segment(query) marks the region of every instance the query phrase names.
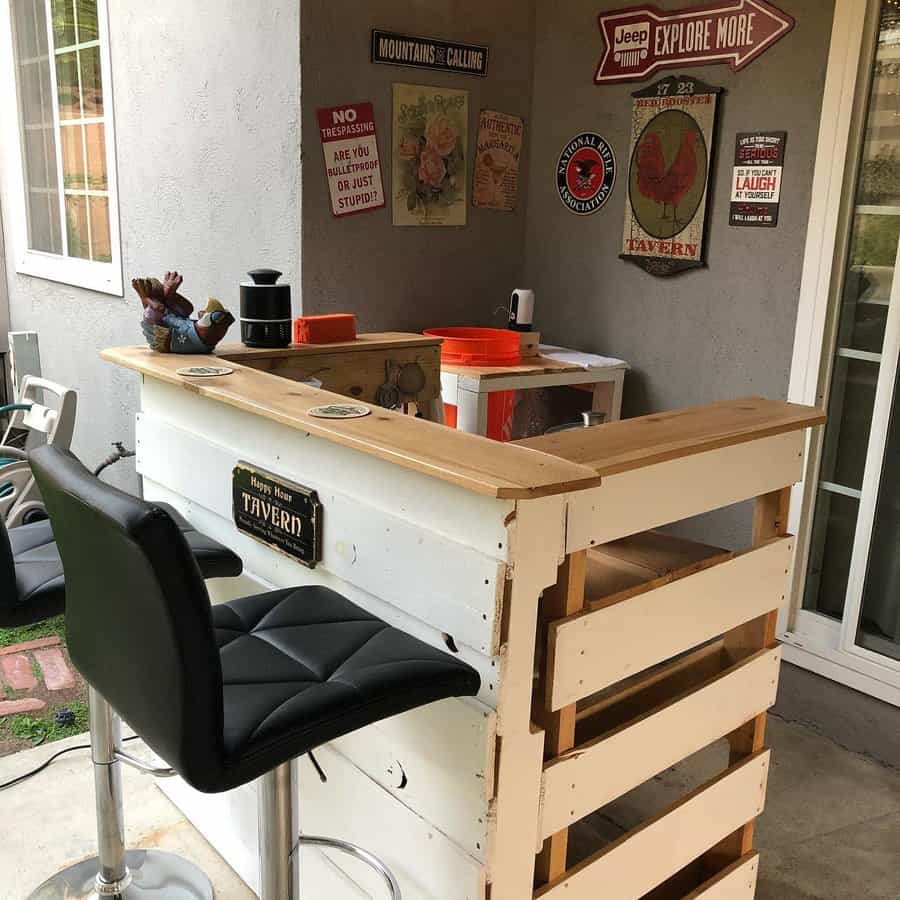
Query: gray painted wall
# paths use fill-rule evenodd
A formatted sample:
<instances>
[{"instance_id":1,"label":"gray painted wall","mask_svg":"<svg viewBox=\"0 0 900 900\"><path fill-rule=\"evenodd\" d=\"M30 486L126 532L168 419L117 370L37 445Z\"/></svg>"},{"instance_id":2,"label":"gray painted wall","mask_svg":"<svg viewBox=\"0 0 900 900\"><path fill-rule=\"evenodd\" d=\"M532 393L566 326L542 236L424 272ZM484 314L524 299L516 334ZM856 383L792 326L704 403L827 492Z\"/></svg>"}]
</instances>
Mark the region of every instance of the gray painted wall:
<instances>
[{"instance_id":1,"label":"gray painted wall","mask_svg":"<svg viewBox=\"0 0 900 900\"><path fill-rule=\"evenodd\" d=\"M832 0L780 0L778 5L798 20L795 29L740 73L720 65L683 70L727 90L720 108L720 135L709 216L708 267L661 280L619 259L626 195L632 92L652 82L596 87L591 79L603 47L595 17L601 11L629 5L618 0L538 0L529 202L523 281L537 290L537 324L549 341L625 358L633 365L625 382L624 409L626 416L749 394L783 398L787 391L813 169L833 6ZM788 130L787 153L780 222L776 229L730 228L727 222L735 132L755 129ZM619 178L609 203L597 214L582 219L565 210L556 192L554 170L561 148L574 134L592 128L610 140L619 161ZM723 513L714 525L720 539L723 528L731 541L745 541L748 518L743 510ZM685 0L660 0L663 10L690 6ZM689 533L709 535L709 524L700 524Z\"/></svg>"},{"instance_id":2,"label":"gray painted wall","mask_svg":"<svg viewBox=\"0 0 900 900\"><path fill-rule=\"evenodd\" d=\"M533 70L533 6L520 0L429 0L413 4L399 0L378 0L362 5L350 0L302 0L303 126L306 139L303 156L303 309L309 313L355 310L362 330L418 330L429 325L491 324L493 309L505 303L519 276L525 221L528 122L522 160L523 173L519 210L507 213L469 208L466 228L392 227L390 208L340 219L332 218L316 121L316 107L373 100L386 193L390 198L391 82L448 86L469 91L469 152L474 145L479 112L484 106L529 118ZM415 34L444 36L491 46L488 78L436 73L408 67L373 66L368 63L371 26Z\"/></svg>"},{"instance_id":3,"label":"gray painted wall","mask_svg":"<svg viewBox=\"0 0 900 900\"><path fill-rule=\"evenodd\" d=\"M44 375L79 390L79 418L73 448L89 463L103 459L112 440L123 439L132 447L138 392L138 378L99 360L97 353L106 346L140 343L140 303L129 284L131 277L176 269L187 275L183 293L197 302L213 294L237 312L239 283L246 269L259 265L279 266L292 281L299 271L298 150L299 9L296 0L276 0L253 7L240 0L157 0L151 5L109 0L109 9L125 294L121 299L16 274L12 257L7 256L12 328L39 331ZM111 471L111 480L134 486L133 467L123 462Z\"/></svg>"}]
</instances>

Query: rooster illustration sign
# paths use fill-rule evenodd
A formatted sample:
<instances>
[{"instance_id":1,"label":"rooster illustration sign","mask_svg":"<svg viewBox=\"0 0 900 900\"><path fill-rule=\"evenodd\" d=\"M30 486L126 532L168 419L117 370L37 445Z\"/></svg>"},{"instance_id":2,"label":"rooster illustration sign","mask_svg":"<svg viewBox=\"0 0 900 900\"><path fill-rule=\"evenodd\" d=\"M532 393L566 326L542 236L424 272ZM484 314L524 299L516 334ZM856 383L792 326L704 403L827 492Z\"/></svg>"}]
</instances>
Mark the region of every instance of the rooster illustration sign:
<instances>
[{"instance_id":1,"label":"rooster illustration sign","mask_svg":"<svg viewBox=\"0 0 900 900\"><path fill-rule=\"evenodd\" d=\"M689 77L670 77L635 93L632 127L632 144L629 169L629 207L626 213L622 258L631 260L655 275L668 275L705 264L704 252L705 220L717 100L721 90Z\"/></svg>"}]
</instances>

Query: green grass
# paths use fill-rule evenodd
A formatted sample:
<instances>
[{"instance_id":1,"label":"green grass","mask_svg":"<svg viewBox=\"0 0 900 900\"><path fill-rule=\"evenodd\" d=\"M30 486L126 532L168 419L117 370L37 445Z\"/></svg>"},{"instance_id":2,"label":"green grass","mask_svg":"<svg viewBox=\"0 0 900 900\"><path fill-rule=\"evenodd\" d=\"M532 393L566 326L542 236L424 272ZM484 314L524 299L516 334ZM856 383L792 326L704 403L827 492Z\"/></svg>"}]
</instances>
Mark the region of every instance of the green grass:
<instances>
[{"instance_id":1,"label":"green grass","mask_svg":"<svg viewBox=\"0 0 900 900\"><path fill-rule=\"evenodd\" d=\"M0 648L23 642L46 637L56 636L65 637L65 618L62 614L36 624L9 628L0 628Z\"/></svg>"},{"instance_id":2,"label":"green grass","mask_svg":"<svg viewBox=\"0 0 900 900\"><path fill-rule=\"evenodd\" d=\"M73 701L59 708L67 708L75 714L75 724L63 726L58 724L54 718L56 710L49 710L45 715L38 717L19 715L0 720L0 726L7 727L10 734L21 740L27 740L35 745L52 742L82 733L88 730L88 707L84 701Z\"/></svg>"}]
</instances>

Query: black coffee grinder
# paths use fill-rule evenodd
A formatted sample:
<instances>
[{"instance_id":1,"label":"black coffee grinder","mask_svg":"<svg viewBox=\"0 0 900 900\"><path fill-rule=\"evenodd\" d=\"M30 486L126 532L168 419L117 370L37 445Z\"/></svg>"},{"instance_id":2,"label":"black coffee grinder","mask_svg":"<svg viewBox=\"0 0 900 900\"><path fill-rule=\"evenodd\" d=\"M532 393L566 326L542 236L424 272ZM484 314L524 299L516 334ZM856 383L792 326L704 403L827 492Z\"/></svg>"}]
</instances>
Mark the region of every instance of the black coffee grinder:
<instances>
[{"instance_id":1,"label":"black coffee grinder","mask_svg":"<svg viewBox=\"0 0 900 900\"><path fill-rule=\"evenodd\" d=\"M243 282L240 286L241 339L245 346L259 348L278 348L290 346L292 329L290 284L276 284L282 273L274 269L260 268L247 272L253 282Z\"/></svg>"}]
</instances>

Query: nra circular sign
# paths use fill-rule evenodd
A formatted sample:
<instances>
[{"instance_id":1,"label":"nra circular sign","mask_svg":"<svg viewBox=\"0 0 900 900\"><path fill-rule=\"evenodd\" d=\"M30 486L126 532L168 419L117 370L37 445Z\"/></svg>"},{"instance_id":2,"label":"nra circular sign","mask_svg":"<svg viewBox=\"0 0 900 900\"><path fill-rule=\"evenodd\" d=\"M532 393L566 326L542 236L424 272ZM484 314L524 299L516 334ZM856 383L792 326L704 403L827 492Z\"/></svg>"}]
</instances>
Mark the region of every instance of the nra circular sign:
<instances>
[{"instance_id":1,"label":"nra circular sign","mask_svg":"<svg viewBox=\"0 0 900 900\"><path fill-rule=\"evenodd\" d=\"M561 153L557 167L557 188L563 204L572 212L578 215L589 215L598 211L610 197L616 180L616 162L614 153L608 142L596 133L586 132L578 135L568 142Z\"/></svg>"}]
</instances>

